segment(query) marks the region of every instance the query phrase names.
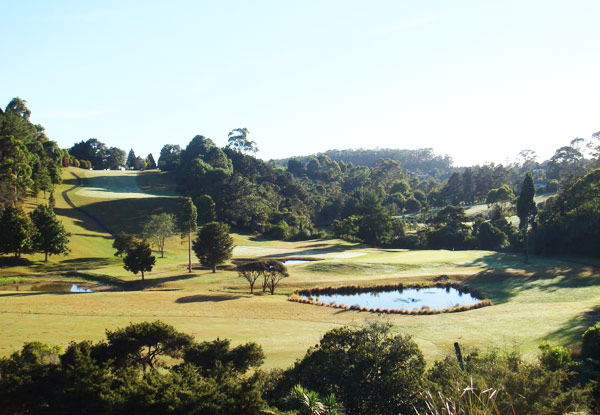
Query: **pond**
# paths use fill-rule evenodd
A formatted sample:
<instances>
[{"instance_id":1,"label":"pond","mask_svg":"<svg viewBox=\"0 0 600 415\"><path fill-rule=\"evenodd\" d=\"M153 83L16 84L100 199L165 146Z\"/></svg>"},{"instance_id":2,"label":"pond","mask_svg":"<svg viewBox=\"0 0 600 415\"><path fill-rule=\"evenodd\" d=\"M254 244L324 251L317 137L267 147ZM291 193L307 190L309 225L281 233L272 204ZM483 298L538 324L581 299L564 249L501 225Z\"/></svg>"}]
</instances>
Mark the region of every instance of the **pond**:
<instances>
[{"instance_id":1,"label":"pond","mask_svg":"<svg viewBox=\"0 0 600 415\"><path fill-rule=\"evenodd\" d=\"M14 290L19 291L35 291L42 292L65 293L90 293L95 292L90 289L76 284L68 283L44 283L42 284L16 285L10 287L6 287L6 289Z\"/></svg>"},{"instance_id":2,"label":"pond","mask_svg":"<svg viewBox=\"0 0 600 415\"><path fill-rule=\"evenodd\" d=\"M301 298L329 304L334 303L340 305L355 306L364 307L368 309L389 309L414 310L427 309L440 311L458 306L470 306L481 302L482 300L469 293L461 291L453 287L429 287L425 288L406 288L387 291L328 294L313 294L312 296L305 294L298 294Z\"/></svg>"},{"instance_id":3,"label":"pond","mask_svg":"<svg viewBox=\"0 0 600 415\"><path fill-rule=\"evenodd\" d=\"M284 263L286 266L298 264L309 262L312 262L308 260L303 260L291 259L289 260L283 260L282 263Z\"/></svg>"}]
</instances>

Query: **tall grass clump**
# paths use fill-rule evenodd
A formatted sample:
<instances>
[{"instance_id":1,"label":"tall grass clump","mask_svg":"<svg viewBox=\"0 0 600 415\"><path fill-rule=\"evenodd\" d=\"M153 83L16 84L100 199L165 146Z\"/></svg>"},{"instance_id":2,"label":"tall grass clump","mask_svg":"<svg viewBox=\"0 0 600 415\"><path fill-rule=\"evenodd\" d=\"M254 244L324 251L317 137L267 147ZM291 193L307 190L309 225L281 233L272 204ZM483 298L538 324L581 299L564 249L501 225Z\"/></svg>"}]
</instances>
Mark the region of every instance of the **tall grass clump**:
<instances>
[{"instance_id":1,"label":"tall grass clump","mask_svg":"<svg viewBox=\"0 0 600 415\"><path fill-rule=\"evenodd\" d=\"M495 401L497 394L497 390L493 388L488 388L484 390L477 389L471 381L471 385L463 388L458 384L456 386L457 390L462 392L455 398L445 396L442 392L433 393L428 390L422 394L423 401L421 405L425 408L421 410L415 408L416 415L502 415Z\"/></svg>"}]
</instances>

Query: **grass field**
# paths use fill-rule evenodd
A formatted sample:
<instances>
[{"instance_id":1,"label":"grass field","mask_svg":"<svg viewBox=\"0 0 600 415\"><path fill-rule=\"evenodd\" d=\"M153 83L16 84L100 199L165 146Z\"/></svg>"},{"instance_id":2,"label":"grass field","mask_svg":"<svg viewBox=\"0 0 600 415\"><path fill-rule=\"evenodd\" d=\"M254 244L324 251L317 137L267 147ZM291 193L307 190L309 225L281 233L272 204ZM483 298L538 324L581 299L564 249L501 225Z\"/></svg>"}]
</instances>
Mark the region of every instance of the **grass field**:
<instances>
[{"instance_id":1,"label":"grass field","mask_svg":"<svg viewBox=\"0 0 600 415\"><path fill-rule=\"evenodd\" d=\"M571 345L576 343L583 330L600 318L600 275L597 264L534 258L527 265L517 256L486 251L424 251L382 250L336 240L289 242L260 240L248 235L235 235L234 258L306 258L314 261L289 266L290 278L282 282L276 295L249 295L247 284L232 271L220 270L215 274L199 269L190 274L186 272L187 250L178 235L167 242L165 258L157 258L156 268L148 274L145 286L133 283L137 278L123 269L121 260L113 256L112 237L85 214L67 204L60 193L65 189L73 204L99 220L111 231L135 231L143 218L155 212L177 212L179 199L169 192L171 178L163 173L147 172L139 176L129 172L104 172L64 169L65 182L58 187L56 211L71 234L71 254L67 257L51 257L49 264L43 264L41 255L29 256L29 264L5 265L0 269L0 285L17 285L19 281L82 281L98 291L90 294L67 294L5 290L0 292L0 356L20 348L24 341L37 340L64 346L71 340L102 339L105 331L139 321L160 319L201 340L230 337L235 344L253 340L265 347L267 367L284 367L297 359L329 329L343 325L360 325L371 319L390 321L395 331L411 334L429 359L452 352L452 343L458 341L464 346L489 346L510 347L517 343L527 355L533 355L541 342ZM467 312L421 316L381 315L287 302L287 298L295 289L316 286L430 281L441 274L463 281L486 293L495 305ZM102 291L112 280L119 290ZM83 178L79 188L72 172ZM80 271L68 277L60 273ZM33 200L27 203L30 210L34 204ZM130 190L136 197L126 197Z\"/></svg>"}]
</instances>

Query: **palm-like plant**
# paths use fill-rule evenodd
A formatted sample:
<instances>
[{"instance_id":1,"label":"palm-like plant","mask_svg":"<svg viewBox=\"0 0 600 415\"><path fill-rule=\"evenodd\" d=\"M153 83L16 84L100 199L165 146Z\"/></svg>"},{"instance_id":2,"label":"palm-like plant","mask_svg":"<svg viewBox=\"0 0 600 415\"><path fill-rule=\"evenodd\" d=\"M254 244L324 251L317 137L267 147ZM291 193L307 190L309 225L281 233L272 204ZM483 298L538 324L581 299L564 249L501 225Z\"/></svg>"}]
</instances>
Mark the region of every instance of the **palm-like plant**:
<instances>
[{"instance_id":1,"label":"palm-like plant","mask_svg":"<svg viewBox=\"0 0 600 415\"><path fill-rule=\"evenodd\" d=\"M302 406L300 414L303 415L325 415L325 406L320 402L318 394L314 391L310 391L298 384L292 388L291 396L295 399L300 402L301 406Z\"/></svg>"}]
</instances>

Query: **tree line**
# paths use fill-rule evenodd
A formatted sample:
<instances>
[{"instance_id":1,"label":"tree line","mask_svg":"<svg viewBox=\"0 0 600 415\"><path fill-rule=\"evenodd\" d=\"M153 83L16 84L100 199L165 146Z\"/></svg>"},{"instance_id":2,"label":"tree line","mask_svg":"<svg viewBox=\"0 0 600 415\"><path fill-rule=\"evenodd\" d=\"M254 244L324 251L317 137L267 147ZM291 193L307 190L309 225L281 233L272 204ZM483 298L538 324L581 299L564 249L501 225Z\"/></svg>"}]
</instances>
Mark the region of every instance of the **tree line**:
<instances>
[{"instance_id":1,"label":"tree line","mask_svg":"<svg viewBox=\"0 0 600 415\"><path fill-rule=\"evenodd\" d=\"M329 331L292 366L285 369L261 370L264 354L261 347L253 342L232 347L229 340L198 341L161 321L137 323L106 332L105 339L95 342L88 341L72 342L65 349L37 342L26 343L21 350L0 359L0 414L165 414L268 414L379 415L453 413L478 414L561 415L567 413L592 413L598 409L600 369L600 324L591 327L582 335L580 351L571 351L559 346L541 344L536 360L525 360L517 350L459 350L427 365L418 345L407 335L392 333L390 325L375 322L359 328L341 327Z\"/></svg>"}]
</instances>

